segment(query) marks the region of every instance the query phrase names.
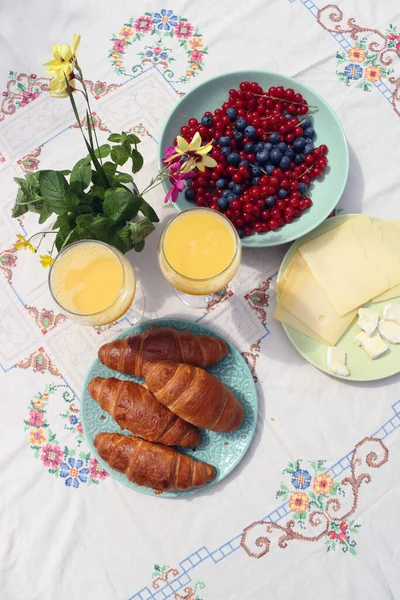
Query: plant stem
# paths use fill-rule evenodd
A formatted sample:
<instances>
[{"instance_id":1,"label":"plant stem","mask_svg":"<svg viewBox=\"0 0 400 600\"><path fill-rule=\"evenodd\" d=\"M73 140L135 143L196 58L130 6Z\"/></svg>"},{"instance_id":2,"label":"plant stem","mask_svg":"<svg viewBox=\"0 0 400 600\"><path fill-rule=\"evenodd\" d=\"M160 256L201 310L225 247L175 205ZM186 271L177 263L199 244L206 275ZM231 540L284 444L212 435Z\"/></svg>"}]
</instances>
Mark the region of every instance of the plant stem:
<instances>
[{"instance_id":1,"label":"plant stem","mask_svg":"<svg viewBox=\"0 0 400 600\"><path fill-rule=\"evenodd\" d=\"M284 98L279 98L265 94L253 94L258 97L263 97L283 102L285 102L288 104L298 105L302 106L306 106L309 108L313 108L317 109L318 107L313 105L305 104L304 104L300 102L290 101Z\"/></svg>"}]
</instances>

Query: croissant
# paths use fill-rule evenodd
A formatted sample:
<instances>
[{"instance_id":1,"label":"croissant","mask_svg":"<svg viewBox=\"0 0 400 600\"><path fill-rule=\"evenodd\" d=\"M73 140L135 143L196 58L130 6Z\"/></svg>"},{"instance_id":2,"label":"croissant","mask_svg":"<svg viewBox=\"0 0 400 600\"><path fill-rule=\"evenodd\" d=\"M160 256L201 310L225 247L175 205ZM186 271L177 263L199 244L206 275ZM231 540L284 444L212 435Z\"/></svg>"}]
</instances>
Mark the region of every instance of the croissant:
<instances>
[{"instance_id":1,"label":"croissant","mask_svg":"<svg viewBox=\"0 0 400 600\"><path fill-rule=\"evenodd\" d=\"M143 371L146 381L146 385L159 401L184 420L195 425L215 431L235 431L241 425L244 415L243 406L235 398L231 391L218 379L204 370L193 366L164 361L143 363Z\"/></svg>"},{"instance_id":2,"label":"croissant","mask_svg":"<svg viewBox=\"0 0 400 600\"><path fill-rule=\"evenodd\" d=\"M131 436L127 436L116 433L100 433L95 436L94 444L101 458L107 462L112 469L125 474L128 480L139 486L144 486L152 488L158 492L180 490L185 490L201 487L215 478L215 468L209 464L197 461L186 455L180 453L176 450Z\"/></svg>"},{"instance_id":3,"label":"croissant","mask_svg":"<svg viewBox=\"0 0 400 600\"><path fill-rule=\"evenodd\" d=\"M214 364L226 356L227 352L227 345L223 340L206 335L196 336L189 332L179 331L166 327L152 327L143 333L121 340L116 340L100 347L98 354L100 361L110 368L124 373L142 376L142 366L144 361L153 361L168 360L190 364L194 366L203 367Z\"/></svg>"},{"instance_id":4,"label":"croissant","mask_svg":"<svg viewBox=\"0 0 400 600\"><path fill-rule=\"evenodd\" d=\"M162 404L156 400L152 393L137 383L110 378L106 379L97 377L90 382L88 388L91 395L100 405L102 409L107 411L121 427L151 442L159 442L168 446L177 445L183 447L191 447L199 445L201 441L200 435L196 428L178 417Z\"/></svg>"}]
</instances>

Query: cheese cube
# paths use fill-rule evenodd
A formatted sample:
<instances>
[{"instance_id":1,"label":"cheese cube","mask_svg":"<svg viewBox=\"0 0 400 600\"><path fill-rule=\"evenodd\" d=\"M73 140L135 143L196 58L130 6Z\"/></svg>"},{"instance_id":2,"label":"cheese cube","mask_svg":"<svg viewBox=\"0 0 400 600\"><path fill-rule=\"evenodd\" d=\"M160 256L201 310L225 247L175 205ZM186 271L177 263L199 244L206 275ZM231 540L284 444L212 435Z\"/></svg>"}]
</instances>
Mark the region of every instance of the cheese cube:
<instances>
[{"instance_id":1,"label":"cheese cube","mask_svg":"<svg viewBox=\"0 0 400 600\"><path fill-rule=\"evenodd\" d=\"M363 348L369 357L373 360L379 357L383 354L388 350L388 346L382 339L378 332L376 331L370 336L364 331L353 338L356 345Z\"/></svg>"}]
</instances>

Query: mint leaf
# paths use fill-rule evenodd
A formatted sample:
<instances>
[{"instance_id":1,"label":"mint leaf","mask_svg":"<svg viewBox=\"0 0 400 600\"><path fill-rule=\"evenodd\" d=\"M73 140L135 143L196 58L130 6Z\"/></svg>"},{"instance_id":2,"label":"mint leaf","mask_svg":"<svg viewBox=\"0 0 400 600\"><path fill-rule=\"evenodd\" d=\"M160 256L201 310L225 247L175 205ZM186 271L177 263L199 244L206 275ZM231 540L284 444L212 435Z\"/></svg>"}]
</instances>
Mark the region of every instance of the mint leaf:
<instances>
[{"instance_id":1,"label":"mint leaf","mask_svg":"<svg viewBox=\"0 0 400 600\"><path fill-rule=\"evenodd\" d=\"M132 164L132 173L136 173L141 170L144 161L142 155L135 149L133 149L131 154Z\"/></svg>"},{"instance_id":2,"label":"mint leaf","mask_svg":"<svg viewBox=\"0 0 400 600\"><path fill-rule=\"evenodd\" d=\"M126 163L126 162L129 158L130 154L129 149L122 145L118 145L120 146L114 146L111 152L111 159L118 165L122 165Z\"/></svg>"},{"instance_id":3,"label":"mint leaf","mask_svg":"<svg viewBox=\"0 0 400 600\"><path fill-rule=\"evenodd\" d=\"M121 142L122 140L122 136L123 135L119 134L112 133L108 138L109 141L114 142Z\"/></svg>"},{"instance_id":4,"label":"mint leaf","mask_svg":"<svg viewBox=\"0 0 400 600\"><path fill-rule=\"evenodd\" d=\"M92 214L81 214L83 215L79 215L76 219L76 222L77 226L82 227L86 227L90 226L94 218Z\"/></svg>"},{"instance_id":5,"label":"mint leaf","mask_svg":"<svg viewBox=\"0 0 400 600\"><path fill-rule=\"evenodd\" d=\"M109 144L102 144L98 149L94 150L94 154L96 158L104 158L110 155L111 151L111 148Z\"/></svg>"},{"instance_id":6,"label":"mint leaf","mask_svg":"<svg viewBox=\"0 0 400 600\"><path fill-rule=\"evenodd\" d=\"M134 134L127 134L125 138L126 141L133 144L137 144L141 143L141 141L139 137Z\"/></svg>"},{"instance_id":7,"label":"mint leaf","mask_svg":"<svg viewBox=\"0 0 400 600\"><path fill-rule=\"evenodd\" d=\"M156 213L152 207L142 198L142 202L140 208L140 212L153 222L159 222L159 219Z\"/></svg>"},{"instance_id":8,"label":"mint leaf","mask_svg":"<svg viewBox=\"0 0 400 600\"><path fill-rule=\"evenodd\" d=\"M115 178L116 180L121 183L130 183L134 180L133 179L131 175L126 173L120 173L115 176Z\"/></svg>"},{"instance_id":9,"label":"mint leaf","mask_svg":"<svg viewBox=\"0 0 400 600\"><path fill-rule=\"evenodd\" d=\"M144 240L140 240L142 241L136 243L134 247L134 248L136 252L140 252L144 249L145 243L145 241Z\"/></svg>"},{"instance_id":10,"label":"mint leaf","mask_svg":"<svg viewBox=\"0 0 400 600\"><path fill-rule=\"evenodd\" d=\"M103 210L104 216L109 217L115 224L130 220L136 216L141 205L142 199L125 188L119 188L113 189L111 188L106 191L103 206Z\"/></svg>"},{"instance_id":11,"label":"mint leaf","mask_svg":"<svg viewBox=\"0 0 400 600\"><path fill-rule=\"evenodd\" d=\"M92 172L89 158L85 157L76 163L72 170L70 178L70 187L75 193L80 194L88 187L91 182Z\"/></svg>"},{"instance_id":12,"label":"mint leaf","mask_svg":"<svg viewBox=\"0 0 400 600\"><path fill-rule=\"evenodd\" d=\"M107 236L113 224L112 220L104 216L98 215L93 220L90 225L90 230L92 234L96 236L96 238L102 241L106 241Z\"/></svg>"},{"instance_id":13,"label":"mint leaf","mask_svg":"<svg viewBox=\"0 0 400 600\"><path fill-rule=\"evenodd\" d=\"M155 227L151 221L146 217L138 222L134 222L128 223L131 231L131 240L135 245L143 240L153 231L154 231Z\"/></svg>"},{"instance_id":14,"label":"mint leaf","mask_svg":"<svg viewBox=\"0 0 400 600\"><path fill-rule=\"evenodd\" d=\"M39 182L41 195L44 197L48 205L55 213L59 215L69 211L76 207L79 203L78 197L73 193L63 175L56 171L40 171Z\"/></svg>"},{"instance_id":15,"label":"mint leaf","mask_svg":"<svg viewBox=\"0 0 400 600\"><path fill-rule=\"evenodd\" d=\"M43 224L53 213L53 210L43 201L41 204L41 210L39 220L39 224Z\"/></svg>"}]
</instances>

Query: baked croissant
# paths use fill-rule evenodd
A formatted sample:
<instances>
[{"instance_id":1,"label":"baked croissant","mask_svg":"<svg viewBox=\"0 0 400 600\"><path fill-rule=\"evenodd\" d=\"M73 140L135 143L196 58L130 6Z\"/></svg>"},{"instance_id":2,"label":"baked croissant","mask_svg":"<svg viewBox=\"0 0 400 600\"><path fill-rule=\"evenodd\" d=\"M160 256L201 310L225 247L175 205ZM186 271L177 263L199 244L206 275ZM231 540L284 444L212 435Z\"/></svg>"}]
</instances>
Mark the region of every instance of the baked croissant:
<instances>
[{"instance_id":1,"label":"baked croissant","mask_svg":"<svg viewBox=\"0 0 400 600\"><path fill-rule=\"evenodd\" d=\"M159 401L184 420L195 425L215 431L235 431L241 425L244 415L243 406L235 398L231 391L218 379L204 370L193 366L164 361L143 363L143 371L146 381L146 385Z\"/></svg>"},{"instance_id":2,"label":"baked croissant","mask_svg":"<svg viewBox=\"0 0 400 600\"><path fill-rule=\"evenodd\" d=\"M122 340L116 340L100 347L98 354L100 361L110 368L124 373L142 376L142 366L144 361L152 361L169 360L203 367L211 365L219 361L227 355L227 345L223 340L206 335L196 336L189 332L179 331L166 327L152 327L142 334L135 335Z\"/></svg>"},{"instance_id":3,"label":"baked croissant","mask_svg":"<svg viewBox=\"0 0 400 600\"><path fill-rule=\"evenodd\" d=\"M194 426L184 421L155 399L152 393L137 383L111 378L106 379L97 377L90 382L88 388L91 395L100 405L102 409L107 411L121 427L151 442L159 442L168 446L177 445L183 447L191 447L199 445L201 441L200 434Z\"/></svg>"},{"instance_id":4,"label":"baked croissant","mask_svg":"<svg viewBox=\"0 0 400 600\"><path fill-rule=\"evenodd\" d=\"M179 453L177 450L153 443L131 436L127 436L116 433L100 433L95 436L94 444L101 458L107 462L112 469L125 474L128 480L139 486L144 486L152 488L158 492L180 490L185 490L201 487L215 478L215 468L209 464L197 461L186 455Z\"/></svg>"}]
</instances>

